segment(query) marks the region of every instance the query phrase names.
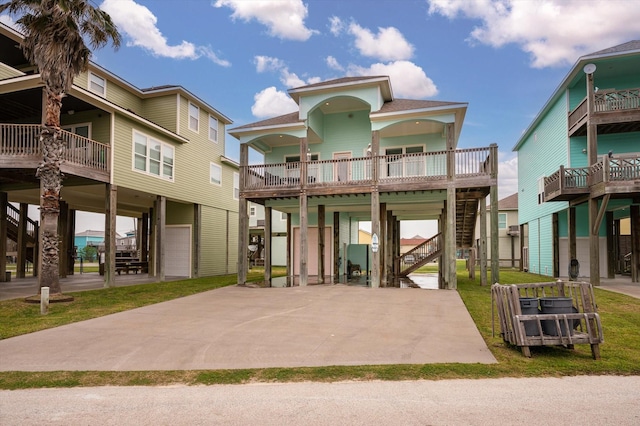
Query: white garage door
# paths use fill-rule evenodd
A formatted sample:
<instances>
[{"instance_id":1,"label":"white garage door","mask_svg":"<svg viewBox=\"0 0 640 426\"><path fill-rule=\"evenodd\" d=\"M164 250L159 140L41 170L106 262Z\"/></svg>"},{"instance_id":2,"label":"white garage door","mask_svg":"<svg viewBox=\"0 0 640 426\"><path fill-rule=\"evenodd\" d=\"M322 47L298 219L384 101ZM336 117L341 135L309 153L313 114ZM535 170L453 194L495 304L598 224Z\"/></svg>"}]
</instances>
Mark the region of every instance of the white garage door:
<instances>
[{"instance_id":1,"label":"white garage door","mask_svg":"<svg viewBox=\"0 0 640 426\"><path fill-rule=\"evenodd\" d=\"M166 226L165 252L165 276L191 277L191 226Z\"/></svg>"}]
</instances>

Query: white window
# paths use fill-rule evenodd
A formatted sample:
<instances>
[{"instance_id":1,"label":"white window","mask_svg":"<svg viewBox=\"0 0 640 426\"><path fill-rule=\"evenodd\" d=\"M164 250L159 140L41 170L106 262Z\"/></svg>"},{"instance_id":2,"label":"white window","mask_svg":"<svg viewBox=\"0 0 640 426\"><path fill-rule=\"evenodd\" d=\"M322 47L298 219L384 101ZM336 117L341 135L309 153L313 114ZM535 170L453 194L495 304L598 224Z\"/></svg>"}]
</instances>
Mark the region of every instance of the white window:
<instances>
[{"instance_id":1,"label":"white window","mask_svg":"<svg viewBox=\"0 0 640 426\"><path fill-rule=\"evenodd\" d=\"M239 198L239 190L240 192L239 185L239 173L235 172L233 174L233 186L234 194L233 196L235 200L238 200Z\"/></svg>"},{"instance_id":2,"label":"white window","mask_svg":"<svg viewBox=\"0 0 640 426\"><path fill-rule=\"evenodd\" d=\"M174 172L174 148L153 138L138 132L134 130L134 162L133 166L135 170L163 178L169 180L173 180Z\"/></svg>"},{"instance_id":3,"label":"white window","mask_svg":"<svg viewBox=\"0 0 640 426\"><path fill-rule=\"evenodd\" d=\"M498 216L498 228L501 229L506 229L507 227L507 214L505 213L500 213Z\"/></svg>"},{"instance_id":4,"label":"white window","mask_svg":"<svg viewBox=\"0 0 640 426\"><path fill-rule=\"evenodd\" d=\"M210 163L210 181L212 184L221 185L222 183L222 171L221 166L218 165L214 163Z\"/></svg>"},{"instance_id":5,"label":"white window","mask_svg":"<svg viewBox=\"0 0 640 426\"><path fill-rule=\"evenodd\" d=\"M544 181L544 177L542 177L538 179L538 204L541 204L545 202L545 194Z\"/></svg>"},{"instance_id":6,"label":"white window","mask_svg":"<svg viewBox=\"0 0 640 426\"><path fill-rule=\"evenodd\" d=\"M90 72L89 75L89 82L88 87L90 91L104 97L106 94L106 80L103 78L95 74Z\"/></svg>"},{"instance_id":7,"label":"white window","mask_svg":"<svg viewBox=\"0 0 640 426\"><path fill-rule=\"evenodd\" d=\"M252 217L256 216L256 208L255 206L251 206L250 209L250 216Z\"/></svg>"},{"instance_id":8,"label":"white window","mask_svg":"<svg viewBox=\"0 0 640 426\"><path fill-rule=\"evenodd\" d=\"M209 116L209 139L214 142L218 143L218 121L215 117L211 116Z\"/></svg>"},{"instance_id":9,"label":"white window","mask_svg":"<svg viewBox=\"0 0 640 426\"><path fill-rule=\"evenodd\" d=\"M193 104L194 103L189 103L189 129L198 132L199 128L199 107Z\"/></svg>"},{"instance_id":10,"label":"white window","mask_svg":"<svg viewBox=\"0 0 640 426\"><path fill-rule=\"evenodd\" d=\"M280 212L281 220L281 221L285 221L286 223L287 217L287 213L285 212Z\"/></svg>"}]
</instances>

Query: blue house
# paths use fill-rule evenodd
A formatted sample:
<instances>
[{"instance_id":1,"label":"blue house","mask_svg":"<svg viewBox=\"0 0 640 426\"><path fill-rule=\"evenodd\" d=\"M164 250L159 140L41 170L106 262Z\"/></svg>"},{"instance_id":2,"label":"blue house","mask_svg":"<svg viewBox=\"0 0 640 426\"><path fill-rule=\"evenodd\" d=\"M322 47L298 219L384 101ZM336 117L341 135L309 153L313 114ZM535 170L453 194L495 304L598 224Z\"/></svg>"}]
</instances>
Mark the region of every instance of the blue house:
<instances>
[{"instance_id":1,"label":"blue house","mask_svg":"<svg viewBox=\"0 0 640 426\"><path fill-rule=\"evenodd\" d=\"M633 282L639 282L640 255L640 40L627 43L583 56L575 64L513 148L518 154L519 218L523 264L529 271L551 276L587 277L597 286L601 279L628 275Z\"/></svg>"},{"instance_id":2,"label":"blue house","mask_svg":"<svg viewBox=\"0 0 640 426\"><path fill-rule=\"evenodd\" d=\"M74 244L78 251L87 246L93 246L97 247L104 244L105 235L104 237L104 231L88 230L80 233L75 234L74 240Z\"/></svg>"},{"instance_id":3,"label":"blue house","mask_svg":"<svg viewBox=\"0 0 640 426\"><path fill-rule=\"evenodd\" d=\"M497 146L465 149L456 149L467 108L467 103L394 98L389 76L347 77L292 89L288 93L300 108L295 112L231 129L229 133L240 141L240 170L239 245L241 254L249 242L249 202L265 206L265 280L269 281L273 255L270 226L273 209L287 215L285 252L288 275L302 285L340 279L348 274L348 265L362 262L350 256L358 242L359 221L371 221L372 241L366 248L371 262L369 282L372 287L391 285L395 279L432 260L439 258L441 288L456 288L456 249L473 247L477 208L490 194L497 206ZM400 253L400 221L413 219L438 220L440 233L408 253ZM238 283L245 283L248 266L247 256L240 254L238 261ZM264 164L248 164L249 146L264 155ZM491 232L497 234L497 207L491 213ZM491 273L498 278L497 252Z\"/></svg>"}]
</instances>

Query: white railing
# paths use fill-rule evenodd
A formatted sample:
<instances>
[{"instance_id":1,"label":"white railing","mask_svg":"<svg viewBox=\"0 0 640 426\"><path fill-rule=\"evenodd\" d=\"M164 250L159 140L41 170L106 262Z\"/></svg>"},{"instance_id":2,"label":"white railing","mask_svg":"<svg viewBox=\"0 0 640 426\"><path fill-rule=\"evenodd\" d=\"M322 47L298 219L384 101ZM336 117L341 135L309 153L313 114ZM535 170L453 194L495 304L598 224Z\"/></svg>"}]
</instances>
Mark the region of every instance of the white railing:
<instances>
[{"instance_id":1,"label":"white railing","mask_svg":"<svg viewBox=\"0 0 640 426\"><path fill-rule=\"evenodd\" d=\"M395 154L378 157L379 181L399 180L403 181L422 180L438 180L447 178L447 156L446 151L404 154Z\"/></svg>"},{"instance_id":2,"label":"white railing","mask_svg":"<svg viewBox=\"0 0 640 426\"><path fill-rule=\"evenodd\" d=\"M0 155L23 156L41 155L39 138L41 130L41 126L32 124L28 125L0 124Z\"/></svg>"}]
</instances>

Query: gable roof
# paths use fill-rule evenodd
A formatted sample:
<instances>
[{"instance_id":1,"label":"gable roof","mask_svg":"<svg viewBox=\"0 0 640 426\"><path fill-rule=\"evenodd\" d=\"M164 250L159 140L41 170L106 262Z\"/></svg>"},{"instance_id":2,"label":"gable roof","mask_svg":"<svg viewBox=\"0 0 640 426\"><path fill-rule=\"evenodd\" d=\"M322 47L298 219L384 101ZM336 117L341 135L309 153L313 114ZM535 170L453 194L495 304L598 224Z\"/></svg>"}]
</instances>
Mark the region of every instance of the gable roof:
<instances>
[{"instance_id":1,"label":"gable roof","mask_svg":"<svg viewBox=\"0 0 640 426\"><path fill-rule=\"evenodd\" d=\"M508 196L498 201L498 211L513 210L518 210L518 192ZM490 203L486 204L486 209L490 211Z\"/></svg>"},{"instance_id":2,"label":"gable roof","mask_svg":"<svg viewBox=\"0 0 640 426\"><path fill-rule=\"evenodd\" d=\"M520 137L512 149L512 151L518 151L521 146L525 141L551 107L577 77L583 73L583 68L588 62L596 60L640 54L640 40L634 40L585 55L579 58L562 81L558 86L530 124Z\"/></svg>"}]
</instances>

